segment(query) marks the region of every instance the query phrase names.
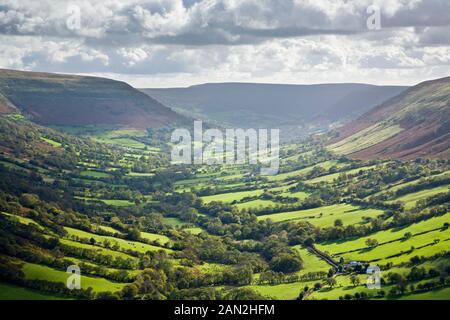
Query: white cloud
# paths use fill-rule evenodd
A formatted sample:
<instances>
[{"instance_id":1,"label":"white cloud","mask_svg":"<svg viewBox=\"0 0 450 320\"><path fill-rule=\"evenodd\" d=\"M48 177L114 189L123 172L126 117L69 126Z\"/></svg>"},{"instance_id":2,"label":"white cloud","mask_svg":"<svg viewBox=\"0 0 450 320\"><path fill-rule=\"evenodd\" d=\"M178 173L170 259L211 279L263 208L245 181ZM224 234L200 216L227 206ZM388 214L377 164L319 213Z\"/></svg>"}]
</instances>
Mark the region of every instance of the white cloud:
<instances>
[{"instance_id":1,"label":"white cloud","mask_svg":"<svg viewBox=\"0 0 450 320\"><path fill-rule=\"evenodd\" d=\"M214 0L192 1L172 0L83 0L77 1L35 0L0 0L0 67L59 72L104 74L130 81L134 84L164 86L214 81L253 81L298 83L321 82L359 82L412 84L426 78L448 75L450 63L450 2L438 0L284 0ZM367 7L375 2L382 9L382 30L370 31L366 29ZM67 8L71 3L80 7L81 29L69 30L66 23L68 17Z\"/></svg>"}]
</instances>

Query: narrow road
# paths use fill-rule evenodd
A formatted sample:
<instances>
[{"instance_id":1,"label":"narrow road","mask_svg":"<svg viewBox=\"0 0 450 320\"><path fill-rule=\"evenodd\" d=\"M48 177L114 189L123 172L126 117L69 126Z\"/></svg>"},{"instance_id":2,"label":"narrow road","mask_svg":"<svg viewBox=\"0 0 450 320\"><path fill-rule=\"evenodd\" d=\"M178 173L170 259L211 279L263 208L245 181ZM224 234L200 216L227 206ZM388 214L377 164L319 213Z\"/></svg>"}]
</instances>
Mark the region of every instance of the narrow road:
<instances>
[{"instance_id":1,"label":"narrow road","mask_svg":"<svg viewBox=\"0 0 450 320\"><path fill-rule=\"evenodd\" d=\"M339 264L330 257L316 248L312 245L313 246L308 246L307 249L312 253L319 257L321 259L325 261L330 265L337 271L338 271L338 268Z\"/></svg>"}]
</instances>

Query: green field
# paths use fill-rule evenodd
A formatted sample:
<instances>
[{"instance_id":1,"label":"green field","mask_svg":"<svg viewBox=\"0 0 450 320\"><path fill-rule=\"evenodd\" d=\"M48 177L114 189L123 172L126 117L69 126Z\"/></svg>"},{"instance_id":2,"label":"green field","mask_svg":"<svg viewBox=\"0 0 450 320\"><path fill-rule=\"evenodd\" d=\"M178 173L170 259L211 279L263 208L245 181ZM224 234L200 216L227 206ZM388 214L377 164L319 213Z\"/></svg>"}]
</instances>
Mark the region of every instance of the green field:
<instances>
[{"instance_id":1,"label":"green field","mask_svg":"<svg viewBox=\"0 0 450 320\"><path fill-rule=\"evenodd\" d=\"M204 231L203 229L196 227L192 228L188 228L182 229L186 232L190 233L194 235L197 235Z\"/></svg>"},{"instance_id":2,"label":"green field","mask_svg":"<svg viewBox=\"0 0 450 320\"><path fill-rule=\"evenodd\" d=\"M264 215L258 217L258 220L270 219L274 222L291 221L307 221L315 225L323 227L333 226L336 219L341 219L344 225L363 223L366 223L366 218L375 218L383 214L383 211L378 209L364 209L348 204L339 204L311 209L296 211Z\"/></svg>"},{"instance_id":3,"label":"green field","mask_svg":"<svg viewBox=\"0 0 450 320\"><path fill-rule=\"evenodd\" d=\"M62 144L58 142L47 138L41 137L42 140L53 146L58 148L62 146Z\"/></svg>"},{"instance_id":4,"label":"green field","mask_svg":"<svg viewBox=\"0 0 450 320\"><path fill-rule=\"evenodd\" d=\"M441 288L443 289L439 289L427 292L408 295L401 297L400 300L449 300L450 294L450 288Z\"/></svg>"},{"instance_id":5,"label":"green field","mask_svg":"<svg viewBox=\"0 0 450 320\"><path fill-rule=\"evenodd\" d=\"M228 202L239 201L244 198L249 197L253 197L261 195L263 192L263 190L250 190L252 191L233 192L229 193L225 193L208 196L201 197L205 203L209 203L215 201Z\"/></svg>"},{"instance_id":6,"label":"green field","mask_svg":"<svg viewBox=\"0 0 450 320\"><path fill-rule=\"evenodd\" d=\"M59 282L66 283L69 275L68 273L44 266L30 263L26 263L22 269L27 279L41 280L45 280L53 282ZM121 290L126 284L124 283L115 283L105 279L92 277L81 274L81 288L86 289L92 287L93 291L96 292L109 291L113 292Z\"/></svg>"},{"instance_id":7,"label":"green field","mask_svg":"<svg viewBox=\"0 0 450 320\"><path fill-rule=\"evenodd\" d=\"M14 285L3 283L0 282L0 300L66 300L67 298L63 296L54 295L41 292L31 289L21 287Z\"/></svg>"},{"instance_id":8,"label":"green field","mask_svg":"<svg viewBox=\"0 0 450 320\"><path fill-rule=\"evenodd\" d=\"M102 244L105 240L110 242L111 246L116 244L123 250L130 250L139 252L144 253L150 251L155 251L162 250L170 252L171 250L139 242L134 241L130 241L118 238L113 238L115 237L97 235L92 233L87 232L77 229L66 227L64 229L68 232L69 236L75 236L84 239L94 239L98 243Z\"/></svg>"},{"instance_id":9,"label":"green field","mask_svg":"<svg viewBox=\"0 0 450 320\"><path fill-rule=\"evenodd\" d=\"M7 216L13 219L17 219L17 221L23 224L30 225L28 224L32 224L36 226L41 230L42 230L46 229L41 225L33 220L29 218L24 217L3 212L0 212L0 214L6 215Z\"/></svg>"},{"instance_id":10,"label":"green field","mask_svg":"<svg viewBox=\"0 0 450 320\"><path fill-rule=\"evenodd\" d=\"M300 272L300 274L302 274L310 272L317 272L322 271L327 272L331 267L328 263L318 257L299 245L298 245L294 247L299 253L303 261L303 268Z\"/></svg>"},{"instance_id":11,"label":"green field","mask_svg":"<svg viewBox=\"0 0 450 320\"><path fill-rule=\"evenodd\" d=\"M97 225L96 227L104 231L114 234L122 234L122 232L112 227L103 225Z\"/></svg>"},{"instance_id":12,"label":"green field","mask_svg":"<svg viewBox=\"0 0 450 320\"><path fill-rule=\"evenodd\" d=\"M435 188L423 190L405 195L394 199L389 202L397 202L397 201L401 202L405 205L405 209L411 209L415 207L418 201L425 199L429 197L432 197L438 194L447 192L450 190L450 186L446 185L448 186L440 186Z\"/></svg>"},{"instance_id":13,"label":"green field","mask_svg":"<svg viewBox=\"0 0 450 320\"><path fill-rule=\"evenodd\" d=\"M252 285L247 288L252 288L262 295L268 297L273 298L279 300L293 300L297 298L304 287L308 286L312 288L317 281L312 281L310 282L299 282L283 284L273 285Z\"/></svg>"},{"instance_id":14,"label":"green field","mask_svg":"<svg viewBox=\"0 0 450 320\"><path fill-rule=\"evenodd\" d=\"M170 238L167 237L167 236L156 234L145 232L140 232L141 238L152 241L157 241L161 244L163 245L171 242Z\"/></svg>"},{"instance_id":15,"label":"green field","mask_svg":"<svg viewBox=\"0 0 450 320\"><path fill-rule=\"evenodd\" d=\"M109 178L112 176L109 174L104 172L94 171L87 170L85 171L80 172L80 175L84 177L97 178Z\"/></svg>"},{"instance_id":16,"label":"green field","mask_svg":"<svg viewBox=\"0 0 450 320\"><path fill-rule=\"evenodd\" d=\"M368 128L360 131L359 132L344 139L335 144L328 146L328 149L338 154L349 154L368 148L397 134L404 129L397 125L392 125L392 126L380 124L376 124Z\"/></svg>"},{"instance_id":17,"label":"green field","mask_svg":"<svg viewBox=\"0 0 450 320\"><path fill-rule=\"evenodd\" d=\"M124 207L135 206L135 203L128 200L124 200L106 199L91 198L83 197L75 197L78 199L88 201L86 202L93 201L99 201L104 203L107 205L109 205L119 207Z\"/></svg>"},{"instance_id":18,"label":"green field","mask_svg":"<svg viewBox=\"0 0 450 320\"><path fill-rule=\"evenodd\" d=\"M164 217L163 219L164 223L165 223L173 227L182 227L186 225L186 223L181 220L177 218L171 217Z\"/></svg>"},{"instance_id":19,"label":"green field","mask_svg":"<svg viewBox=\"0 0 450 320\"><path fill-rule=\"evenodd\" d=\"M273 206L275 206L277 203L273 201L269 200L265 200L257 199L258 200L253 200L248 202L240 203L239 203L235 205L238 209L242 210L243 209L255 209L268 207Z\"/></svg>"},{"instance_id":20,"label":"green field","mask_svg":"<svg viewBox=\"0 0 450 320\"><path fill-rule=\"evenodd\" d=\"M416 247L427 244L433 243L435 239L440 239L440 243L431 245L422 249L415 249L412 253L393 259L397 263L401 262L410 258L415 255L432 255L448 249L450 243L444 240L450 238L450 230L442 230L443 224L450 221L450 213L442 216L432 218L409 226L404 228L381 231L367 236L352 240L323 244L317 244L316 247L323 251L338 255L351 260L361 260L366 261L377 259L383 259L392 254L409 251L412 246ZM368 238L377 240L380 245L372 249L368 249L365 242ZM410 239L404 241L404 235L409 232L413 235ZM416 235L426 231L431 231L428 233ZM382 244L390 241L395 241L388 244ZM438 229L434 231L431 230Z\"/></svg>"},{"instance_id":21,"label":"green field","mask_svg":"<svg viewBox=\"0 0 450 320\"><path fill-rule=\"evenodd\" d=\"M281 181L285 180L305 174L309 173L311 171L316 167L321 167L326 170L330 169L331 167L336 166L338 169L346 164L344 164L334 160L330 160L332 161L328 161L317 164L312 166L297 170L289 172L279 174L274 176L270 176L269 179L271 181Z\"/></svg>"},{"instance_id":22,"label":"green field","mask_svg":"<svg viewBox=\"0 0 450 320\"><path fill-rule=\"evenodd\" d=\"M125 253L97 246L79 242L71 240L65 239L60 239L60 243L71 247L86 249L96 251L99 255L103 255L107 256L108 255L114 258L121 257L119 258L125 259L129 259L137 263L138 259L135 257Z\"/></svg>"},{"instance_id":23,"label":"green field","mask_svg":"<svg viewBox=\"0 0 450 320\"><path fill-rule=\"evenodd\" d=\"M345 173L345 174L350 175L358 174L359 172L363 172L374 169L377 167L375 166L366 166L368 167L363 167L349 170L335 173L315 178L307 181L307 183L311 183L311 184L323 182L328 182L326 183L332 182L336 179L341 175Z\"/></svg>"}]
</instances>

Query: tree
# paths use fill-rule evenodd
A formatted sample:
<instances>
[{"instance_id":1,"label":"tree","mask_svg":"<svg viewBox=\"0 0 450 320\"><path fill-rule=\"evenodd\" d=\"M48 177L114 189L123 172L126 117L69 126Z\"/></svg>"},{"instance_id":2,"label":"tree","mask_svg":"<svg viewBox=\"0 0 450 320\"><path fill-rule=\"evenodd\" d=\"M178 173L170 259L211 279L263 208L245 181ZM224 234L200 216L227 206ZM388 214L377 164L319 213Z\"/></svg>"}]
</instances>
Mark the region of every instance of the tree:
<instances>
[{"instance_id":1,"label":"tree","mask_svg":"<svg viewBox=\"0 0 450 320\"><path fill-rule=\"evenodd\" d=\"M322 288L322 284L319 282L318 282L314 284L314 290L317 291L321 289Z\"/></svg>"},{"instance_id":2,"label":"tree","mask_svg":"<svg viewBox=\"0 0 450 320\"><path fill-rule=\"evenodd\" d=\"M99 300L119 300L120 298L118 294L110 292L99 292L98 294L97 292L96 299Z\"/></svg>"},{"instance_id":3,"label":"tree","mask_svg":"<svg viewBox=\"0 0 450 320\"><path fill-rule=\"evenodd\" d=\"M136 285L134 284L129 284L131 285L127 285L122 289L121 294L121 296L125 299L130 299L135 297L138 293L138 289Z\"/></svg>"},{"instance_id":4,"label":"tree","mask_svg":"<svg viewBox=\"0 0 450 320\"><path fill-rule=\"evenodd\" d=\"M403 240L407 240L411 238L412 237L412 233L411 232L407 232L405 233L403 238L405 239Z\"/></svg>"},{"instance_id":5,"label":"tree","mask_svg":"<svg viewBox=\"0 0 450 320\"><path fill-rule=\"evenodd\" d=\"M301 259L300 256L292 253L281 253L272 258L271 263L271 268L273 271L286 273L290 273L298 271L302 268L303 264Z\"/></svg>"},{"instance_id":6,"label":"tree","mask_svg":"<svg viewBox=\"0 0 450 320\"><path fill-rule=\"evenodd\" d=\"M21 195L19 200L20 202L24 207L33 208L40 203L38 202L40 201L38 196L34 194L29 194L25 193Z\"/></svg>"},{"instance_id":7,"label":"tree","mask_svg":"<svg viewBox=\"0 0 450 320\"><path fill-rule=\"evenodd\" d=\"M379 245L378 241L375 239L368 238L365 242L365 243L369 248L373 248Z\"/></svg>"},{"instance_id":8,"label":"tree","mask_svg":"<svg viewBox=\"0 0 450 320\"><path fill-rule=\"evenodd\" d=\"M128 240L132 240L135 241L140 240L140 231L138 229L134 228L133 228L129 230L126 237L127 237Z\"/></svg>"},{"instance_id":9,"label":"tree","mask_svg":"<svg viewBox=\"0 0 450 320\"><path fill-rule=\"evenodd\" d=\"M360 284L360 280L358 276L354 275L351 275L350 280L354 287L355 285L355 287L358 286Z\"/></svg>"},{"instance_id":10,"label":"tree","mask_svg":"<svg viewBox=\"0 0 450 320\"><path fill-rule=\"evenodd\" d=\"M334 226L337 227L342 227L343 225L343 221L340 219L336 219L334 222Z\"/></svg>"},{"instance_id":11,"label":"tree","mask_svg":"<svg viewBox=\"0 0 450 320\"><path fill-rule=\"evenodd\" d=\"M229 291L223 296L223 300L265 300L266 298L258 293L254 290L249 288L234 288Z\"/></svg>"},{"instance_id":12,"label":"tree","mask_svg":"<svg viewBox=\"0 0 450 320\"><path fill-rule=\"evenodd\" d=\"M333 277L329 277L331 278L327 278L326 283L330 288L333 288L337 283L336 279Z\"/></svg>"}]
</instances>

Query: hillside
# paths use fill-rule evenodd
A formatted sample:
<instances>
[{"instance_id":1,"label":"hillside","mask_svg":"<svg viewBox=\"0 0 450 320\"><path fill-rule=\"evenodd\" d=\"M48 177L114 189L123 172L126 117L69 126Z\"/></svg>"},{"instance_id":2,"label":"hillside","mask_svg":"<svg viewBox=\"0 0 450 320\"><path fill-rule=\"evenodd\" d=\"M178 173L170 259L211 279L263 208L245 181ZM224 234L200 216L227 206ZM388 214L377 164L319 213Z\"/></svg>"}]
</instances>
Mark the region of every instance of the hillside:
<instances>
[{"instance_id":1,"label":"hillside","mask_svg":"<svg viewBox=\"0 0 450 320\"><path fill-rule=\"evenodd\" d=\"M141 89L146 93L172 108L183 114L192 115L207 120L238 127L302 127L306 135L318 129L327 129L329 125L338 121L353 119L371 108L403 91L407 87L383 86L377 86L362 84L336 84L302 85L259 84L245 83L219 83L198 85L185 88L153 89Z\"/></svg>"},{"instance_id":2,"label":"hillside","mask_svg":"<svg viewBox=\"0 0 450 320\"><path fill-rule=\"evenodd\" d=\"M140 128L159 127L182 120L180 116L160 103L123 82L103 78L18 71L0 69L0 113L14 112L15 107L28 116L35 122L45 125L78 126L83 125L122 125Z\"/></svg>"},{"instance_id":3,"label":"hillside","mask_svg":"<svg viewBox=\"0 0 450 320\"><path fill-rule=\"evenodd\" d=\"M339 154L345 154L357 159L388 158L411 159L423 157L449 158L450 152L450 77L424 82L407 90L401 94L387 101L376 108L371 110L356 120L340 128L337 133L338 137L329 145L329 149Z\"/></svg>"},{"instance_id":4,"label":"hillside","mask_svg":"<svg viewBox=\"0 0 450 320\"><path fill-rule=\"evenodd\" d=\"M112 136L104 143L90 137L74 136L38 125L19 115L0 115L0 299L115 299L224 300L301 299L305 300L418 299L449 299L450 287L450 227L450 164L446 161L353 161L325 152L321 145L309 143L282 145L280 174L262 178L251 165L195 166L172 166L164 148L150 145L143 147L123 138L116 139ZM382 269L383 283L379 291L366 288L368 265L379 265ZM77 265L82 272L81 289L69 290L66 286L68 278L67 267ZM114 133L121 136L127 130L121 129ZM142 132L151 137L154 130ZM127 129L130 136L135 129Z\"/></svg>"}]
</instances>

